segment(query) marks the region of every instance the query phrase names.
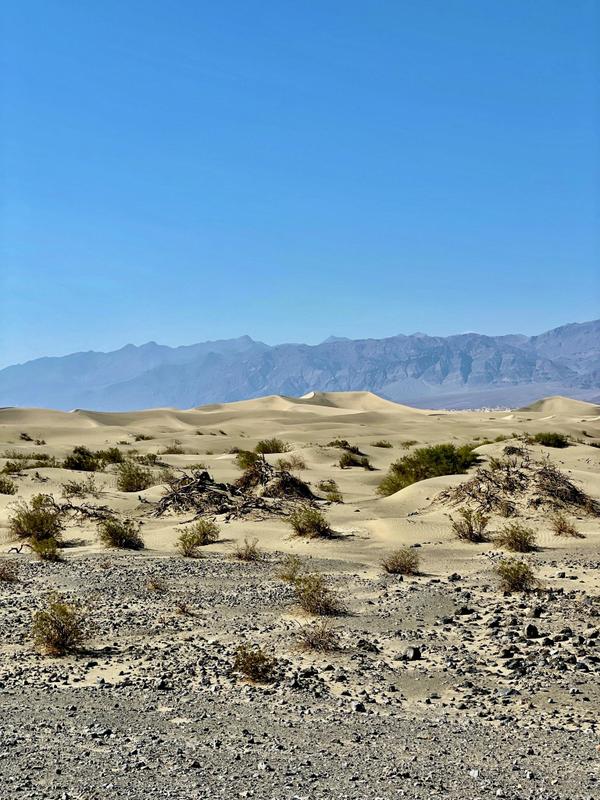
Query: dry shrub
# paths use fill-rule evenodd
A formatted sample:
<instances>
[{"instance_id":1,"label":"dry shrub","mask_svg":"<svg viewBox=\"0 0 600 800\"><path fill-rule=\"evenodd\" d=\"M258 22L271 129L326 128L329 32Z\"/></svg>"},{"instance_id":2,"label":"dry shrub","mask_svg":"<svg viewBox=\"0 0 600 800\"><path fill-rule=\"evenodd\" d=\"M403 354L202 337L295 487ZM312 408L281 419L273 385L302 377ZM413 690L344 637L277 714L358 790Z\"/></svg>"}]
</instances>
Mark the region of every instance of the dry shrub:
<instances>
[{"instance_id":1,"label":"dry shrub","mask_svg":"<svg viewBox=\"0 0 600 800\"><path fill-rule=\"evenodd\" d=\"M147 580L145 585L147 590L154 593L163 594L167 592L167 586L165 582L159 577L152 577Z\"/></svg>"},{"instance_id":2,"label":"dry shrub","mask_svg":"<svg viewBox=\"0 0 600 800\"><path fill-rule=\"evenodd\" d=\"M181 455L185 454L185 450L182 446L181 441L177 440L174 440L161 451L161 455Z\"/></svg>"},{"instance_id":3,"label":"dry shrub","mask_svg":"<svg viewBox=\"0 0 600 800\"><path fill-rule=\"evenodd\" d=\"M557 512L550 520L550 525L554 535L559 536L575 538L584 538L583 534L578 531L573 522L571 522L565 514L561 512Z\"/></svg>"},{"instance_id":4,"label":"dry shrub","mask_svg":"<svg viewBox=\"0 0 600 800\"><path fill-rule=\"evenodd\" d=\"M256 682L265 683L272 680L274 671L277 663L276 659L268 657L259 646L251 646L242 644L237 649L235 654L234 669L246 678Z\"/></svg>"},{"instance_id":5,"label":"dry shrub","mask_svg":"<svg viewBox=\"0 0 600 800\"><path fill-rule=\"evenodd\" d=\"M299 649L307 651L330 652L335 651L340 649L340 642L338 634L328 621L322 620L312 624L301 627L296 636L297 642Z\"/></svg>"},{"instance_id":6,"label":"dry shrub","mask_svg":"<svg viewBox=\"0 0 600 800\"><path fill-rule=\"evenodd\" d=\"M337 482L332 479L321 480L317 485L317 489L325 493L326 499L330 501L330 502L343 503L343 496L339 489Z\"/></svg>"},{"instance_id":7,"label":"dry shrub","mask_svg":"<svg viewBox=\"0 0 600 800\"><path fill-rule=\"evenodd\" d=\"M375 447L389 449L393 447L392 443L388 440L379 440L372 443L372 446Z\"/></svg>"},{"instance_id":8,"label":"dry shrub","mask_svg":"<svg viewBox=\"0 0 600 800\"><path fill-rule=\"evenodd\" d=\"M310 573L298 576L294 584L296 599L301 608L310 613L326 616L340 613L343 609L341 602L336 593L329 589L323 576L315 573Z\"/></svg>"},{"instance_id":9,"label":"dry shrub","mask_svg":"<svg viewBox=\"0 0 600 800\"><path fill-rule=\"evenodd\" d=\"M117 474L117 490L124 492L138 492L143 490L152 485L153 479L151 471L132 461L126 461L118 465Z\"/></svg>"},{"instance_id":10,"label":"dry shrub","mask_svg":"<svg viewBox=\"0 0 600 800\"><path fill-rule=\"evenodd\" d=\"M17 539L35 541L52 538L58 542L64 529L63 514L50 495L38 494L32 497L29 503L23 500L19 501L15 506L14 512L9 519L9 531L12 538Z\"/></svg>"},{"instance_id":11,"label":"dry shrub","mask_svg":"<svg viewBox=\"0 0 600 800\"><path fill-rule=\"evenodd\" d=\"M287 452L291 449L289 444L278 438L274 437L272 438L260 440L255 447L255 452L262 455L283 453Z\"/></svg>"},{"instance_id":12,"label":"dry shrub","mask_svg":"<svg viewBox=\"0 0 600 800\"><path fill-rule=\"evenodd\" d=\"M37 647L50 655L59 656L74 652L81 648L85 640L85 620L78 606L68 602L58 595L53 595L49 599L45 608L37 612L33 617L32 634Z\"/></svg>"},{"instance_id":13,"label":"dry shrub","mask_svg":"<svg viewBox=\"0 0 600 800\"><path fill-rule=\"evenodd\" d=\"M361 455L357 455L352 452L345 450L341 455L339 459L339 466L343 469L355 467L361 467L368 471L373 469L367 456Z\"/></svg>"},{"instance_id":14,"label":"dry shrub","mask_svg":"<svg viewBox=\"0 0 600 800\"><path fill-rule=\"evenodd\" d=\"M279 579L292 584L297 580L303 569L303 561L297 554L286 554L282 560L276 575Z\"/></svg>"},{"instance_id":15,"label":"dry shrub","mask_svg":"<svg viewBox=\"0 0 600 800\"><path fill-rule=\"evenodd\" d=\"M15 561L9 560L0 561L0 583L15 583L19 581L18 572L18 565Z\"/></svg>"},{"instance_id":16,"label":"dry shrub","mask_svg":"<svg viewBox=\"0 0 600 800\"><path fill-rule=\"evenodd\" d=\"M94 475L89 475L87 478L80 481L72 480L62 484L62 494L65 499L78 498L83 498L87 496L98 498L100 494L100 490L96 483Z\"/></svg>"},{"instance_id":17,"label":"dry shrub","mask_svg":"<svg viewBox=\"0 0 600 800\"><path fill-rule=\"evenodd\" d=\"M258 545L258 539L256 538L250 541L245 536L243 544L239 544L233 549L232 557L238 560L246 562L257 562L263 559L263 554Z\"/></svg>"},{"instance_id":18,"label":"dry shrub","mask_svg":"<svg viewBox=\"0 0 600 800\"><path fill-rule=\"evenodd\" d=\"M31 549L41 561L56 562L61 561L61 557L56 540L53 538L45 538L47 539L33 540L31 544Z\"/></svg>"},{"instance_id":19,"label":"dry shrub","mask_svg":"<svg viewBox=\"0 0 600 800\"><path fill-rule=\"evenodd\" d=\"M452 529L458 539L475 543L479 543L487 541L487 537L485 532L489 521L489 517L480 512L465 507L458 510L458 512L461 518L457 520L451 519Z\"/></svg>"},{"instance_id":20,"label":"dry shrub","mask_svg":"<svg viewBox=\"0 0 600 800\"><path fill-rule=\"evenodd\" d=\"M0 494L7 495L13 495L17 493L17 485L14 481L7 477L0 475Z\"/></svg>"},{"instance_id":21,"label":"dry shrub","mask_svg":"<svg viewBox=\"0 0 600 800\"><path fill-rule=\"evenodd\" d=\"M296 510L289 516L289 523L297 536L305 536L309 538L330 538L333 532L324 515L319 510L312 508L304 507Z\"/></svg>"},{"instance_id":22,"label":"dry shrub","mask_svg":"<svg viewBox=\"0 0 600 800\"><path fill-rule=\"evenodd\" d=\"M382 559L381 565L384 571L390 574L413 575L417 574L419 569L419 555L414 548L406 547L402 547L392 552Z\"/></svg>"},{"instance_id":23,"label":"dry shrub","mask_svg":"<svg viewBox=\"0 0 600 800\"><path fill-rule=\"evenodd\" d=\"M144 549L144 542L139 530L139 526L133 520L129 519L119 520L115 518L109 518L99 523L98 527L99 539L106 547L111 548L138 550Z\"/></svg>"},{"instance_id":24,"label":"dry shrub","mask_svg":"<svg viewBox=\"0 0 600 800\"><path fill-rule=\"evenodd\" d=\"M504 526L495 537L495 543L499 546L512 552L517 552L522 553L534 551L536 548L536 535L533 529L517 522L512 522Z\"/></svg>"},{"instance_id":25,"label":"dry shrub","mask_svg":"<svg viewBox=\"0 0 600 800\"><path fill-rule=\"evenodd\" d=\"M304 470L307 468L304 459L297 455L292 455L287 458L282 458L278 459L277 464L278 468L281 470L291 471L296 470Z\"/></svg>"},{"instance_id":26,"label":"dry shrub","mask_svg":"<svg viewBox=\"0 0 600 800\"><path fill-rule=\"evenodd\" d=\"M183 528L178 538L176 547L184 556L194 558L200 556L199 548L213 543L218 541L220 532L219 526L213 520L200 519L190 525Z\"/></svg>"},{"instance_id":27,"label":"dry shrub","mask_svg":"<svg viewBox=\"0 0 600 800\"><path fill-rule=\"evenodd\" d=\"M530 591L536 587L537 583L533 570L529 564L519 559L512 558L510 559L503 559L495 566L495 572L499 580L500 588L504 591L510 592L523 591L523 592Z\"/></svg>"}]
</instances>

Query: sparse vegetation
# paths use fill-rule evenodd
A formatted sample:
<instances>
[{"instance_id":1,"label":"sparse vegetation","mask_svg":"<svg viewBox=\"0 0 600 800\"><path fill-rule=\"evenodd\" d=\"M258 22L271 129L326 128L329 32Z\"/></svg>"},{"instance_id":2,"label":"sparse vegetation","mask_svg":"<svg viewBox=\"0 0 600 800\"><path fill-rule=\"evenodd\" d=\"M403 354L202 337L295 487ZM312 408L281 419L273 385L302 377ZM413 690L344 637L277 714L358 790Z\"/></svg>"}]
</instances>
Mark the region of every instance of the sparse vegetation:
<instances>
[{"instance_id":1,"label":"sparse vegetation","mask_svg":"<svg viewBox=\"0 0 600 800\"><path fill-rule=\"evenodd\" d=\"M88 448L84 446L76 446L73 450L71 454L64 459L63 465L65 469L79 471L96 471L99 467L99 460L96 455Z\"/></svg>"},{"instance_id":2,"label":"sparse vegetation","mask_svg":"<svg viewBox=\"0 0 600 800\"><path fill-rule=\"evenodd\" d=\"M377 489L379 493L386 496L394 493L412 484L429 478L453 474L462 474L479 460L477 456L473 451L473 445L465 445L458 447L453 444L439 444L428 447L419 448L412 453L403 457L391 465L390 470Z\"/></svg>"},{"instance_id":3,"label":"sparse vegetation","mask_svg":"<svg viewBox=\"0 0 600 800\"><path fill-rule=\"evenodd\" d=\"M375 447L380 448L389 449L393 447L392 443L388 440L385 440L381 439L383 440L378 440L372 443L372 446Z\"/></svg>"},{"instance_id":4,"label":"sparse vegetation","mask_svg":"<svg viewBox=\"0 0 600 800\"><path fill-rule=\"evenodd\" d=\"M497 545L512 552L517 552L522 553L534 551L536 548L536 535L533 529L517 522L512 522L505 525L496 536L494 540Z\"/></svg>"},{"instance_id":5,"label":"sparse vegetation","mask_svg":"<svg viewBox=\"0 0 600 800\"><path fill-rule=\"evenodd\" d=\"M302 572L304 567L302 559L297 554L286 554L283 558L276 574L278 578L285 582L293 584Z\"/></svg>"},{"instance_id":6,"label":"sparse vegetation","mask_svg":"<svg viewBox=\"0 0 600 800\"><path fill-rule=\"evenodd\" d=\"M460 518L456 520L451 518L452 529L458 539L475 543L487 542L486 529L489 521L489 517L478 511L474 511L466 506L458 510Z\"/></svg>"},{"instance_id":7,"label":"sparse vegetation","mask_svg":"<svg viewBox=\"0 0 600 800\"><path fill-rule=\"evenodd\" d=\"M293 471L305 470L307 468L304 459L297 455L291 455L290 457L278 459L277 465L280 470Z\"/></svg>"},{"instance_id":8,"label":"sparse vegetation","mask_svg":"<svg viewBox=\"0 0 600 800\"><path fill-rule=\"evenodd\" d=\"M166 455L181 455L185 454L185 450L179 440L175 440L172 442L161 451L161 454Z\"/></svg>"},{"instance_id":9,"label":"sparse vegetation","mask_svg":"<svg viewBox=\"0 0 600 800\"><path fill-rule=\"evenodd\" d=\"M124 460L124 455L118 447L114 446L104 450L100 450L95 453L97 460L101 462L102 465L113 464L121 464Z\"/></svg>"},{"instance_id":10,"label":"sparse vegetation","mask_svg":"<svg viewBox=\"0 0 600 800\"><path fill-rule=\"evenodd\" d=\"M316 509L308 507L303 507L294 511L289 518L289 522L296 535L311 538L330 538L333 532L328 522L323 514Z\"/></svg>"},{"instance_id":11,"label":"sparse vegetation","mask_svg":"<svg viewBox=\"0 0 600 800\"><path fill-rule=\"evenodd\" d=\"M217 524L211 520L200 519L190 525L183 528L178 538L177 544L177 548L185 557L195 558L200 555L199 548L218 541L220 532Z\"/></svg>"},{"instance_id":12,"label":"sparse vegetation","mask_svg":"<svg viewBox=\"0 0 600 800\"><path fill-rule=\"evenodd\" d=\"M294 586L297 602L302 609L310 613L324 616L337 614L342 612L343 608L342 604L336 593L331 590L327 585L323 576L315 573L306 573L298 576L294 582Z\"/></svg>"},{"instance_id":13,"label":"sparse vegetation","mask_svg":"<svg viewBox=\"0 0 600 800\"><path fill-rule=\"evenodd\" d=\"M237 465L240 469L245 470L249 468L255 464L261 457L258 453L252 451L244 450L238 450L235 460Z\"/></svg>"},{"instance_id":14,"label":"sparse vegetation","mask_svg":"<svg viewBox=\"0 0 600 800\"><path fill-rule=\"evenodd\" d=\"M145 441L149 441L154 439L155 438L151 435L143 434L144 433L139 433L134 435L134 441L136 442Z\"/></svg>"},{"instance_id":15,"label":"sparse vegetation","mask_svg":"<svg viewBox=\"0 0 600 800\"><path fill-rule=\"evenodd\" d=\"M401 442L400 441L400 446L404 449L408 450L409 449L415 445L418 444L417 440L412 440L408 439L410 440L405 440Z\"/></svg>"},{"instance_id":16,"label":"sparse vegetation","mask_svg":"<svg viewBox=\"0 0 600 800\"><path fill-rule=\"evenodd\" d=\"M18 564L12 560L0 560L0 583L14 583L18 582L19 578Z\"/></svg>"},{"instance_id":17,"label":"sparse vegetation","mask_svg":"<svg viewBox=\"0 0 600 800\"><path fill-rule=\"evenodd\" d=\"M139 530L139 526L132 520L127 518L122 520L113 517L100 522L98 526L98 533L100 541L108 548L114 548L136 550L144 549L144 542Z\"/></svg>"},{"instance_id":18,"label":"sparse vegetation","mask_svg":"<svg viewBox=\"0 0 600 800\"><path fill-rule=\"evenodd\" d=\"M14 481L7 477L0 475L0 494L7 495L13 495L17 493L17 485Z\"/></svg>"},{"instance_id":19,"label":"sparse vegetation","mask_svg":"<svg viewBox=\"0 0 600 800\"><path fill-rule=\"evenodd\" d=\"M244 542L236 545L232 553L233 558L246 562L257 562L263 559L263 554L261 550L258 546L258 539L248 540L248 538L244 538Z\"/></svg>"},{"instance_id":20,"label":"sparse vegetation","mask_svg":"<svg viewBox=\"0 0 600 800\"><path fill-rule=\"evenodd\" d=\"M325 493L326 499L330 501L330 502L343 503L343 496L339 489L337 482L332 479L321 480L317 485L317 489Z\"/></svg>"},{"instance_id":21,"label":"sparse vegetation","mask_svg":"<svg viewBox=\"0 0 600 800\"><path fill-rule=\"evenodd\" d=\"M541 432L536 434L532 438L533 442L547 447L558 448L565 448L569 446L569 441L568 437L560 433L548 432Z\"/></svg>"},{"instance_id":22,"label":"sparse vegetation","mask_svg":"<svg viewBox=\"0 0 600 800\"><path fill-rule=\"evenodd\" d=\"M272 438L260 440L255 447L255 452L262 455L271 454L283 453L287 452L291 449L289 444L278 438L274 437Z\"/></svg>"},{"instance_id":23,"label":"sparse vegetation","mask_svg":"<svg viewBox=\"0 0 600 800\"><path fill-rule=\"evenodd\" d=\"M139 492L149 487L153 483L152 473L147 469L132 461L128 460L118 465L117 474L117 490L125 492Z\"/></svg>"},{"instance_id":24,"label":"sparse vegetation","mask_svg":"<svg viewBox=\"0 0 600 800\"><path fill-rule=\"evenodd\" d=\"M361 467L368 471L373 469L367 456L358 456L353 453L348 451L344 451L339 458L339 466L343 469L355 467Z\"/></svg>"},{"instance_id":25,"label":"sparse vegetation","mask_svg":"<svg viewBox=\"0 0 600 800\"><path fill-rule=\"evenodd\" d=\"M98 498L100 494L100 490L96 483L94 475L90 475L81 481L71 480L61 485L63 497L67 499L78 498L83 498L87 496Z\"/></svg>"},{"instance_id":26,"label":"sparse vegetation","mask_svg":"<svg viewBox=\"0 0 600 800\"><path fill-rule=\"evenodd\" d=\"M32 633L34 641L37 647L50 655L59 656L75 652L82 647L86 637L84 617L77 605L68 602L58 595L53 595L49 600L45 608L35 613L33 618Z\"/></svg>"},{"instance_id":27,"label":"sparse vegetation","mask_svg":"<svg viewBox=\"0 0 600 800\"><path fill-rule=\"evenodd\" d=\"M418 573L420 560L417 552L414 548L406 547L402 547L386 555L382 560L381 565L384 571L390 574L410 575L414 575Z\"/></svg>"},{"instance_id":28,"label":"sparse vegetation","mask_svg":"<svg viewBox=\"0 0 600 800\"><path fill-rule=\"evenodd\" d=\"M32 540L31 545L32 552L34 552L41 561L56 562L61 561L61 557L56 539L52 537L44 539L36 540Z\"/></svg>"},{"instance_id":29,"label":"sparse vegetation","mask_svg":"<svg viewBox=\"0 0 600 800\"><path fill-rule=\"evenodd\" d=\"M508 559L503 559L495 566L495 572L499 580L500 587L503 591L510 592L515 592L519 591L524 592L531 591L537 584L533 570L529 564L519 559L512 558Z\"/></svg>"},{"instance_id":30,"label":"sparse vegetation","mask_svg":"<svg viewBox=\"0 0 600 800\"><path fill-rule=\"evenodd\" d=\"M273 673L277 663L275 659L268 657L259 646L250 646L243 644L237 648L235 655L234 670L246 678L256 682L263 683L269 682L273 678Z\"/></svg>"},{"instance_id":31,"label":"sparse vegetation","mask_svg":"<svg viewBox=\"0 0 600 800\"><path fill-rule=\"evenodd\" d=\"M340 649L340 643L339 636L336 631L327 620L320 620L313 624L302 626L296 635L299 649L307 651L328 652L336 651Z\"/></svg>"},{"instance_id":32,"label":"sparse vegetation","mask_svg":"<svg viewBox=\"0 0 600 800\"><path fill-rule=\"evenodd\" d=\"M9 531L12 538L33 542L52 538L58 542L64 529L63 515L50 495L38 494L32 497L29 503L23 500L18 501L13 513L9 519Z\"/></svg>"},{"instance_id":33,"label":"sparse vegetation","mask_svg":"<svg viewBox=\"0 0 600 800\"><path fill-rule=\"evenodd\" d=\"M554 535L563 537L580 538L584 538L582 534L577 529L573 522L562 512L556 512L550 520L550 525Z\"/></svg>"},{"instance_id":34,"label":"sparse vegetation","mask_svg":"<svg viewBox=\"0 0 600 800\"><path fill-rule=\"evenodd\" d=\"M328 443L327 446L342 449L349 453L359 456L364 455L357 446L351 444L348 440L344 439L336 438Z\"/></svg>"}]
</instances>

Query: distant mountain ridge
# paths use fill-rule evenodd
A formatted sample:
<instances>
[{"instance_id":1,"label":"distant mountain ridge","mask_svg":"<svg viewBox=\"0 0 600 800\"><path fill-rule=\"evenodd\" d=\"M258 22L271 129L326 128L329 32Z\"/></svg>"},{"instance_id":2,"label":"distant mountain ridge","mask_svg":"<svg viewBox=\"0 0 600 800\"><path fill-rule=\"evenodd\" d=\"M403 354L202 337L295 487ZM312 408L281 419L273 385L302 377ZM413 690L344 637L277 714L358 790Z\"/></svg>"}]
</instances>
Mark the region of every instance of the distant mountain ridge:
<instances>
[{"instance_id":1,"label":"distant mountain ridge","mask_svg":"<svg viewBox=\"0 0 600 800\"><path fill-rule=\"evenodd\" d=\"M187 408L207 403L240 400L272 394L299 396L311 391L370 391L388 399L417 406L457 408L500 405L517 406L551 394L561 394L596 402L600 401L600 320L568 324L533 337L512 334L494 337L471 333L436 338L422 333L385 338L355 340L333 336L318 345L288 344L270 346L245 336L172 348L152 342L139 346L129 345L108 353L89 351L58 357L41 358L0 370L0 405L37 406L64 409L82 407L104 410L126 410L163 406Z\"/></svg>"}]
</instances>

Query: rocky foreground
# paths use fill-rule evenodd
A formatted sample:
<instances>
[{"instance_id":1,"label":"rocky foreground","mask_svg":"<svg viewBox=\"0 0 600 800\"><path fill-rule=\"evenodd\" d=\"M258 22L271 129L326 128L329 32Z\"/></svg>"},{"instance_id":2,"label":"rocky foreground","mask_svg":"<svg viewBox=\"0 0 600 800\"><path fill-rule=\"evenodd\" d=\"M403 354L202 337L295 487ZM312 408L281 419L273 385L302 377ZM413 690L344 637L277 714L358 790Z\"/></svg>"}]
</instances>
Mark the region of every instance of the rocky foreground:
<instances>
[{"instance_id":1,"label":"rocky foreground","mask_svg":"<svg viewBox=\"0 0 600 800\"><path fill-rule=\"evenodd\" d=\"M471 576L371 576L358 564L319 558L317 542L314 556L305 560L311 570L322 572L345 605L346 612L330 619L340 648L329 653L299 650L298 633L314 621L296 608L293 588L277 577L278 553L248 565L214 553L199 560L117 552L80 556L52 565L17 556L18 582L0 583L3 640L0 667L2 710L0 749L0 798L13 798L174 798L441 798L595 798L600 794L600 760L597 747L600 700L600 601L584 589L585 581L600 565L578 557L566 565L544 563L547 584L531 595L503 595L494 584L491 570L496 554L486 552L482 571ZM78 599L89 623L89 645L78 655L55 659L37 653L31 642L31 618L52 590ZM235 650L242 642L260 646L276 659L271 679L263 684L250 682L234 669Z\"/></svg>"}]
</instances>

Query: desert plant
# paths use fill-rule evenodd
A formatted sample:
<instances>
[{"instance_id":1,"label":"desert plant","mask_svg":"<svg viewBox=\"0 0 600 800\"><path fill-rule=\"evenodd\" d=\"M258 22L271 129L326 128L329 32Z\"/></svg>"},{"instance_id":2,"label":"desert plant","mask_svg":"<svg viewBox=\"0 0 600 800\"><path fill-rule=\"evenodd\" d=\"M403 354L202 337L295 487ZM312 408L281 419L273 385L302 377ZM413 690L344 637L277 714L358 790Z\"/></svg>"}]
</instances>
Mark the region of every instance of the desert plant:
<instances>
[{"instance_id":1,"label":"desert plant","mask_svg":"<svg viewBox=\"0 0 600 800\"><path fill-rule=\"evenodd\" d=\"M7 495L13 495L17 493L17 484L12 480L4 476L0 475L0 494Z\"/></svg>"},{"instance_id":2,"label":"desert plant","mask_svg":"<svg viewBox=\"0 0 600 800\"><path fill-rule=\"evenodd\" d=\"M383 440L378 440L372 443L372 446L375 447L389 449L393 447L392 443L388 440L385 440L381 439Z\"/></svg>"},{"instance_id":3,"label":"desert plant","mask_svg":"<svg viewBox=\"0 0 600 800\"><path fill-rule=\"evenodd\" d=\"M160 464L158 454L154 453L149 453L145 454L139 455L136 458L137 462L143 465L148 466L156 466Z\"/></svg>"},{"instance_id":4,"label":"desert plant","mask_svg":"<svg viewBox=\"0 0 600 800\"><path fill-rule=\"evenodd\" d=\"M537 583L534 573L530 565L523 561L515 558L503 559L496 565L494 570L499 580L500 588L504 591L510 592L521 591L525 592L534 589Z\"/></svg>"},{"instance_id":5,"label":"desert plant","mask_svg":"<svg viewBox=\"0 0 600 800\"><path fill-rule=\"evenodd\" d=\"M181 455L185 454L185 450L182 446L180 440L174 440L161 451L161 454L166 455Z\"/></svg>"},{"instance_id":6,"label":"desert plant","mask_svg":"<svg viewBox=\"0 0 600 800\"><path fill-rule=\"evenodd\" d=\"M96 458L104 465L109 464L119 464L124 462L124 456L119 447L113 446L104 450L100 450L95 453Z\"/></svg>"},{"instance_id":7,"label":"desert plant","mask_svg":"<svg viewBox=\"0 0 600 800\"><path fill-rule=\"evenodd\" d=\"M339 459L339 466L343 469L354 467L361 467L367 470L372 470L372 467L367 456L358 456L351 452L345 450L341 455Z\"/></svg>"},{"instance_id":8,"label":"desert plant","mask_svg":"<svg viewBox=\"0 0 600 800\"><path fill-rule=\"evenodd\" d=\"M30 545L32 550L41 561L55 562L62 561L61 557L56 539L52 537L44 539L33 540Z\"/></svg>"},{"instance_id":9,"label":"desert plant","mask_svg":"<svg viewBox=\"0 0 600 800\"><path fill-rule=\"evenodd\" d=\"M478 511L474 511L467 507L459 509L460 519L456 520L451 518L452 529L458 539L475 543L479 543L487 541L486 533L485 532L489 521L489 517Z\"/></svg>"},{"instance_id":10,"label":"desert plant","mask_svg":"<svg viewBox=\"0 0 600 800\"><path fill-rule=\"evenodd\" d=\"M414 575L418 573L420 560L417 552L414 548L406 547L402 547L390 553L382 559L381 565L385 572L391 574L410 575Z\"/></svg>"},{"instance_id":11,"label":"desert plant","mask_svg":"<svg viewBox=\"0 0 600 800\"><path fill-rule=\"evenodd\" d=\"M251 646L243 644L237 648L235 653L234 670L250 680L262 683L270 681L277 663L275 659L268 657L259 646Z\"/></svg>"},{"instance_id":12,"label":"desert plant","mask_svg":"<svg viewBox=\"0 0 600 800\"><path fill-rule=\"evenodd\" d=\"M99 461L95 453L84 446L76 446L73 450L71 454L64 459L63 465L65 469L79 471L96 471L99 467Z\"/></svg>"},{"instance_id":13,"label":"desert plant","mask_svg":"<svg viewBox=\"0 0 600 800\"><path fill-rule=\"evenodd\" d=\"M177 545L177 549L186 557L194 558L200 556L199 548L206 545L216 542L219 538L219 527L214 521L201 519L190 525L183 528L178 538Z\"/></svg>"},{"instance_id":14,"label":"desert plant","mask_svg":"<svg viewBox=\"0 0 600 800\"><path fill-rule=\"evenodd\" d=\"M29 503L23 500L19 501L15 506L14 512L9 519L9 532L14 539L37 541L51 538L59 540L64 528L63 513L56 505L51 495L37 494L32 497Z\"/></svg>"},{"instance_id":15,"label":"desert plant","mask_svg":"<svg viewBox=\"0 0 600 800\"><path fill-rule=\"evenodd\" d=\"M232 557L238 560L246 562L257 562L263 559L263 554L258 545L258 539L248 540L248 538L244 538L243 544L237 544L232 553Z\"/></svg>"},{"instance_id":16,"label":"desert plant","mask_svg":"<svg viewBox=\"0 0 600 800\"><path fill-rule=\"evenodd\" d=\"M146 582L145 586L148 591L159 594L163 594L168 591L167 584L159 577L150 577Z\"/></svg>"},{"instance_id":17,"label":"desert plant","mask_svg":"<svg viewBox=\"0 0 600 800\"><path fill-rule=\"evenodd\" d=\"M317 488L321 491L325 493L326 499L332 502L343 503L343 496L340 491L336 481L332 479L321 480L317 485Z\"/></svg>"},{"instance_id":18,"label":"desert plant","mask_svg":"<svg viewBox=\"0 0 600 800\"><path fill-rule=\"evenodd\" d=\"M297 554L286 554L283 558L276 574L278 578L288 583L293 584L302 572L303 568L303 561Z\"/></svg>"},{"instance_id":19,"label":"desert plant","mask_svg":"<svg viewBox=\"0 0 600 800\"><path fill-rule=\"evenodd\" d=\"M464 445L458 448L453 444L439 444L428 447L418 448L412 453L403 457L391 465L390 470L378 488L378 492L383 495L390 495L416 482L434 477L453 474L463 474L471 466L477 462L478 458L473 451L473 445Z\"/></svg>"},{"instance_id":20,"label":"desert plant","mask_svg":"<svg viewBox=\"0 0 600 800\"><path fill-rule=\"evenodd\" d=\"M559 536L575 538L584 538L582 534L577 529L572 521L563 513L559 511L554 514L550 521L551 528L556 536Z\"/></svg>"},{"instance_id":21,"label":"desert plant","mask_svg":"<svg viewBox=\"0 0 600 800\"><path fill-rule=\"evenodd\" d=\"M153 481L152 473L147 469L129 460L118 465L117 472L117 490L125 492L139 492L149 487Z\"/></svg>"},{"instance_id":22,"label":"desert plant","mask_svg":"<svg viewBox=\"0 0 600 800\"><path fill-rule=\"evenodd\" d=\"M235 460L237 466L242 470L246 470L253 466L261 457L259 454L252 451L244 450L238 450Z\"/></svg>"},{"instance_id":23,"label":"desert plant","mask_svg":"<svg viewBox=\"0 0 600 800\"><path fill-rule=\"evenodd\" d=\"M113 548L137 550L144 549L144 542L139 530L139 526L132 520L128 518L121 520L111 517L100 522L98 526L98 533L100 541L108 548Z\"/></svg>"},{"instance_id":24,"label":"desert plant","mask_svg":"<svg viewBox=\"0 0 600 800\"><path fill-rule=\"evenodd\" d=\"M269 454L283 453L287 452L291 449L289 444L278 438L274 437L272 438L260 440L255 447L255 452L262 455Z\"/></svg>"},{"instance_id":25,"label":"desert plant","mask_svg":"<svg viewBox=\"0 0 600 800\"><path fill-rule=\"evenodd\" d=\"M347 439L336 438L328 443L327 446L342 449L346 451L355 455L364 455L357 446L350 444Z\"/></svg>"},{"instance_id":26,"label":"desert plant","mask_svg":"<svg viewBox=\"0 0 600 800\"><path fill-rule=\"evenodd\" d=\"M331 590L327 585L325 580L322 575L314 573L308 573L298 576L295 581L294 586L296 599L301 608L307 612L324 616L339 614L343 609L341 602L336 593Z\"/></svg>"},{"instance_id":27,"label":"desert plant","mask_svg":"<svg viewBox=\"0 0 600 800\"><path fill-rule=\"evenodd\" d=\"M51 655L60 656L77 651L83 645L86 636L85 625L85 620L78 606L68 602L58 595L54 595L49 598L47 606L34 614L32 628L33 639L37 647Z\"/></svg>"},{"instance_id":28,"label":"desert plant","mask_svg":"<svg viewBox=\"0 0 600 800\"><path fill-rule=\"evenodd\" d=\"M302 507L295 510L289 517L289 523L297 536L305 536L309 538L330 538L333 532L324 515L316 509L308 507Z\"/></svg>"},{"instance_id":29,"label":"desert plant","mask_svg":"<svg viewBox=\"0 0 600 800\"><path fill-rule=\"evenodd\" d=\"M277 464L278 468L281 470L291 471L296 470L306 470L306 464L303 458L297 455L292 455L288 458L284 458L278 459Z\"/></svg>"},{"instance_id":30,"label":"desert plant","mask_svg":"<svg viewBox=\"0 0 600 800\"><path fill-rule=\"evenodd\" d=\"M541 432L536 434L532 438L533 442L547 447L560 448L565 448L569 446L569 441L568 437L560 433L548 432Z\"/></svg>"},{"instance_id":31,"label":"desert plant","mask_svg":"<svg viewBox=\"0 0 600 800\"><path fill-rule=\"evenodd\" d=\"M512 522L505 525L496 536L494 540L497 545L513 552L530 552L536 549L536 535L533 529L517 522Z\"/></svg>"},{"instance_id":32,"label":"desert plant","mask_svg":"<svg viewBox=\"0 0 600 800\"><path fill-rule=\"evenodd\" d=\"M95 481L94 475L90 475L85 479L78 481L74 480L68 481L61 486L62 490L62 494L66 499L77 498L82 498L88 496L98 498L100 494L100 490Z\"/></svg>"},{"instance_id":33,"label":"desert plant","mask_svg":"<svg viewBox=\"0 0 600 800\"><path fill-rule=\"evenodd\" d=\"M299 649L308 651L329 652L340 649L340 642L338 634L328 621L324 620L320 620L313 624L302 626L296 635L297 644Z\"/></svg>"},{"instance_id":34,"label":"desert plant","mask_svg":"<svg viewBox=\"0 0 600 800\"><path fill-rule=\"evenodd\" d=\"M410 440L405 440L401 442L400 441L400 446L404 449L408 450L409 449L415 445L418 444L417 440L413 440L409 439Z\"/></svg>"},{"instance_id":35,"label":"desert plant","mask_svg":"<svg viewBox=\"0 0 600 800\"><path fill-rule=\"evenodd\" d=\"M134 435L134 441L136 442L145 441L149 441L154 439L153 435L141 434L143 433L139 433Z\"/></svg>"},{"instance_id":36,"label":"desert plant","mask_svg":"<svg viewBox=\"0 0 600 800\"><path fill-rule=\"evenodd\" d=\"M2 560L0 563L0 583L15 583L19 581L18 572L18 565L15 561L9 560Z\"/></svg>"},{"instance_id":37,"label":"desert plant","mask_svg":"<svg viewBox=\"0 0 600 800\"><path fill-rule=\"evenodd\" d=\"M29 434L25 432L21 432L19 438L24 441L31 442L33 441L33 439Z\"/></svg>"}]
</instances>

